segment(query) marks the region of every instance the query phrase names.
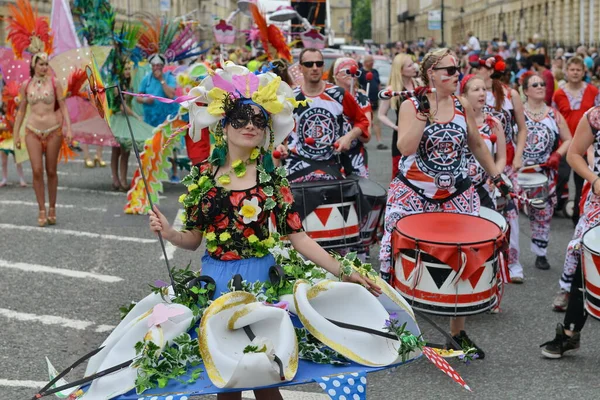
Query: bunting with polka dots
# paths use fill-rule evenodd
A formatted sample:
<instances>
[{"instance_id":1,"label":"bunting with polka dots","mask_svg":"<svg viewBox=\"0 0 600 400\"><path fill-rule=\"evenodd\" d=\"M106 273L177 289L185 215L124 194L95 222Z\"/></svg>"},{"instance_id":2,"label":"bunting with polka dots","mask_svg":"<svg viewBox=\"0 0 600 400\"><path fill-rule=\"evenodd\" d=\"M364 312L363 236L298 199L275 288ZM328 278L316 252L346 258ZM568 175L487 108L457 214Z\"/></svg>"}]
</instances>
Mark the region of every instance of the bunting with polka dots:
<instances>
[{"instance_id":1,"label":"bunting with polka dots","mask_svg":"<svg viewBox=\"0 0 600 400\"><path fill-rule=\"evenodd\" d=\"M471 391L471 389L466 383L460 375L451 367L447 361L435 352L432 348L428 347L423 347L423 353L430 362L431 362L439 369L468 391Z\"/></svg>"},{"instance_id":2,"label":"bunting with polka dots","mask_svg":"<svg viewBox=\"0 0 600 400\"><path fill-rule=\"evenodd\" d=\"M315 380L328 396L333 400L366 400L366 394L367 382L366 373L364 372L357 372L340 375L324 376Z\"/></svg>"}]
</instances>

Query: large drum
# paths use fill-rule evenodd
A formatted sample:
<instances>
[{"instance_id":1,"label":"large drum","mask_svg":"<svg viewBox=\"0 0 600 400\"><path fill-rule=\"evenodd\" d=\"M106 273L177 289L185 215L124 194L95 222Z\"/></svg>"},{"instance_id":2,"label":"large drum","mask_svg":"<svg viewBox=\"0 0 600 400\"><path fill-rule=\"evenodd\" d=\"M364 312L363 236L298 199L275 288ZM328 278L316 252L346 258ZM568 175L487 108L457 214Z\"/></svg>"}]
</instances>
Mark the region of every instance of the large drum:
<instances>
[{"instance_id":1,"label":"large drum","mask_svg":"<svg viewBox=\"0 0 600 400\"><path fill-rule=\"evenodd\" d=\"M408 301L416 309L433 314L458 316L482 313L494 307L497 301L497 281L499 265L499 256L504 240L504 235L501 230L495 223L480 217L450 213L425 213L407 216L398 221L394 231L392 240L394 263L394 286Z\"/></svg>"},{"instance_id":2,"label":"large drum","mask_svg":"<svg viewBox=\"0 0 600 400\"><path fill-rule=\"evenodd\" d=\"M345 180L304 182L291 184L295 205L295 210L299 212L302 220L304 229L308 235L320 244L323 248L328 249L342 248L361 244L360 228L361 214L361 194L357 178Z\"/></svg>"},{"instance_id":3,"label":"large drum","mask_svg":"<svg viewBox=\"0 0 600 400\"><path fill-rule=\"evenodd\" d=\"M361 238L363 246L371 246L377 242L377 233L378 229L382 224L387 197L387 193L386 189L377 183L371 180L360 177L359 182L360 189L362 193L362 197L369 211L363 218L360 231Z\"/></svg>"},{"instance_id":4,"label":"large drum","mask_svg":"<svg viewBox=\"0 0 600 400\"><path fill-rule=\"evenodd\" d=\"M501 229L502 233L506 235L509 226L507 221L501 214L496 211L486 207L480 207L480 216L494 223Z\"/></svg>"},{"instance_id":5,"label":"large drum","mask_svg":"<svg viewBox=\"0 0 600 400\"><path fill-rule=\"evenodd\" d=\"M600 319L600 225L590 229L583 235L582 242L582 265L584 277L585 299L585 309L590 315L596 319Z\"/></svg>"},{"instance_id":6,"label":"large drum","mask_svg":"<svg viewBox=\"0 0 600 400\"><path fill-rule=\"evenodd\" d=\"M530 199L540 199L547 200L549 191L548 188L548 177L541 173L517 173L517 181L520 187L525 193L526 197Z\"/></svg>"}]
</instances>

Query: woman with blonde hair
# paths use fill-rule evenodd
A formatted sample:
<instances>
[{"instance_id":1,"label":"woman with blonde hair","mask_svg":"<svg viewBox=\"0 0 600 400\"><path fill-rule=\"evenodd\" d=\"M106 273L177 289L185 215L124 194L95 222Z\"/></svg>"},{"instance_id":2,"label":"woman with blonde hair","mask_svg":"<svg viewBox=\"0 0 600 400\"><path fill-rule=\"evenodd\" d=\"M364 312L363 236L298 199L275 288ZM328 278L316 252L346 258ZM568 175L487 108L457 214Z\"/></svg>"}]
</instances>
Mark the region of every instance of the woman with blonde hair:
<instances>
[{"instance_id":1,"label":"woman with blonde hair","mask_svg":"<svg viewBox=\"0 0 600 400\"><path fill-rule=\"evenodd\" d=\"M391 73L389 85L386 90L396 91L413 90L420 85L416 77L418 72L416 65L412 57L408 54L401 53L396 55L392 63ZM381 100L378 115L379 120L385 125L391 128L393 132L392 143L392 178L396 176L398 172L398 164L401 158L401 154L397 147L398 135L398 119L400 107L402 101L399 97L395 97L389 100ZM396 123L393 122L386 116L391 106L396 115Z\"/></svg>"},{"instance_id":2,"label":"woman with blonde hair","mask_svg":"<svg viewBox=\"0 0 600 400\"><path fill-rule=\"evenodd\" d=\"M498 188L507 196L509 189L478 131L472 107L466 106L454 94L457 90L459 70L458 61L449 49L443 48L429 52L422 61L421 77L426 87L415 87L415 95L401 104L399 114L397 146L402 155L399 166L399 172L390 184L387 201L383 236L380 253L380 275L387 281L391 281L392 234L397 222L403 217L419 213L443 212L479 215L480 200L465 168L468 149ZM479 358L484 358L484 353L465 333L465 317L453 317L450 322L450 331L456 342L476 349ZM434 88L436 93L427 93Z\"/></svg>"}]
</instances>

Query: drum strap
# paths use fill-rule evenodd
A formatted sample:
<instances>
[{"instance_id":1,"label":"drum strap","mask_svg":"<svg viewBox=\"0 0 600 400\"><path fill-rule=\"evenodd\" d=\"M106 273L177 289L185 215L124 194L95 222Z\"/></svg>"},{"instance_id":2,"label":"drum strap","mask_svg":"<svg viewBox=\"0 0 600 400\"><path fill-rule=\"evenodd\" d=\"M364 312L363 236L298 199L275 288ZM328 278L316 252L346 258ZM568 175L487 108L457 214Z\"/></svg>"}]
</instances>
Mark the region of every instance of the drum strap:
<instances>
[{"instance_id":1,"label":"drum strap","mask_svg":"<svg viewBox=\"0 0 600 400\"><path fill-rule=\"evenodd\" d=\"M317 170L321 170L331 175L340 180L345 178L339 168L340 166L333 160L325 162L312 160L298 155L293 155L306 163L310 166L298 171L296 171L286 177L289 181L293 181L299 178Z\"/></svg>"},{"instance_id":2,"label":"drum strap","mask_svg":"<svg viewBox=\"0 0 600 400\"><path fill-rule=\"evenodd\" d=\"M399 172L397 176L401 181L409 187L424 201L433 204L437 205L445 203L455 198L467 190L468 190L471 185L471 181L469 177L461 181L456 187L456 191L449 196L445 198L439 199L431 199L423 195L422 194L422 189L417 187L410 182L406 177Z\"/></svg>"}]
</instances>

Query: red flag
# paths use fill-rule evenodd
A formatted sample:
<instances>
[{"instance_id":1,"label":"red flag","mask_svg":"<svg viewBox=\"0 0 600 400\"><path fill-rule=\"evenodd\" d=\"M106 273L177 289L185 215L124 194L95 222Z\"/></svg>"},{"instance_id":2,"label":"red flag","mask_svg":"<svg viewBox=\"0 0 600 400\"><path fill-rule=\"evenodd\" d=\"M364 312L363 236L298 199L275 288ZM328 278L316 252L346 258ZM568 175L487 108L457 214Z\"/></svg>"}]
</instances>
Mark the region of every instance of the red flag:
<instances>
[{"instance_id":1,"label":"red flag","mask_svg":"<svg viewBox=\"0 0 600 400\"><path fill-rule=\"evenodd\" d=\"M446 374L468 391L472 391L470 387L466 383L460 375L451 367L447 361L436 353L432 348L428 347L423 347L423 353L429 361L433 363L436 367Z\"/></svg>"}]
</instances>

